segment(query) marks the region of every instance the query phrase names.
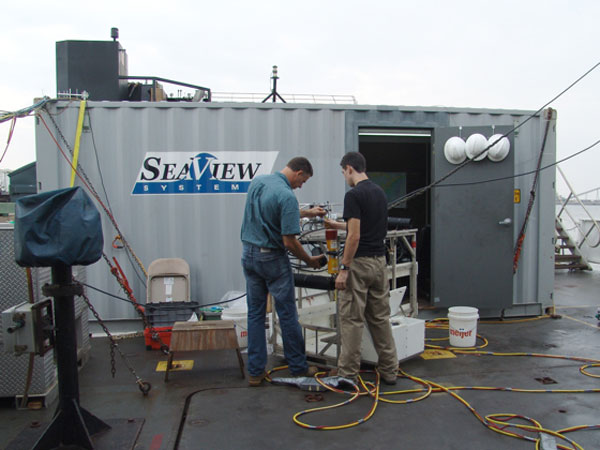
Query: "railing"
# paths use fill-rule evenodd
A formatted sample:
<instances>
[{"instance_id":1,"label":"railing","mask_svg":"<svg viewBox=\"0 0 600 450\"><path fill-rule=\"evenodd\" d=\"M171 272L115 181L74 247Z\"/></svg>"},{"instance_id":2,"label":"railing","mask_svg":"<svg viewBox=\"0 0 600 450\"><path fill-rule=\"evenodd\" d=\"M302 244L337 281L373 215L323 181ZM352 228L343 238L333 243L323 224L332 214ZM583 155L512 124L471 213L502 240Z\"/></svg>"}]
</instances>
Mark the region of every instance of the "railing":
<instances>
[{"instance_id":1,"label":"railing","mask_svg":"<svg viewBox=\"0 0 600 450\"><path fill-rule=\"evenodd\" d=\"M594 244L587 243L590 248L597 248L600 244L600 226L581 200L579 195L575 193L564 173L558 165L557 167L558 171L569 189L570 193L561 203L561 208L556 215L557 219L561 219L561 215L564 213L568 216L579 232L582 237L581 241L577 243L578 248L581 248L582 244L586 242L593 230L596 229L598 233L598 241ZM573 217L567 208L568 204L573 198L581 207L593 223L593 226L586 231L581 228L577 220Z\"/></svg>"},{"instance_id":2,"label":"railing","mask_svg":"<svg viewBox=\"0 0 600 450\"><path fill-rule=\"evenodd\" d=\"M318 94L282 94L281 95L287 103L336 104L357 104L356 98L352 95L340 95ZM239 93L213 92L211 98L213 102L261 102L269 95L264 93Z\"/></svg>"}]
</instances>

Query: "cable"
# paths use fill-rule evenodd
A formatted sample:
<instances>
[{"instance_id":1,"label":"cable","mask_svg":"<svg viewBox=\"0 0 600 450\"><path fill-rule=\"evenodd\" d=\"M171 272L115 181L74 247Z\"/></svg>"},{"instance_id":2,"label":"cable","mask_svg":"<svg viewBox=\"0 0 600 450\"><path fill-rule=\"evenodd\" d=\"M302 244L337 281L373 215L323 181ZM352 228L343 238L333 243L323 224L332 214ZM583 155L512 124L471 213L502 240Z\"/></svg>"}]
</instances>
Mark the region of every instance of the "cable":
<instances>
[{"instance_id":1,"label":"cable","mask_svg":"<svg viewBox=\"0 0 600 450\"><path fill-rule=\"evenodd\" d=\"M67 156L55 137L50 130L42 115L38 111L37 115L40 119L48 132L51 138L57 146L60 152L70 166L75 172L84 185L97 201L105 212L110 221L121 237L121 240L133 257L147 278L147 273L142 263L133 250L128 242L123 236L115 219L106 206L96 191L92 186L87 176L81 167L75 168L71 161ZM53 115L48 114L50 118L62 139L72 153L69 145L52 116ZM44 107L44 110L47 114L48 112Z\"/></svg>"},{"instance_id":2,"label":"cable","mask_svg":"<svg viewBox=\"0 0 600 450\"><path fill-rule=\"evenodd\" d=\"M13 120L17 118L23 118L28 116L32 113L41 108L51 101L49 97L44 97L32 105L13 112L3 111L0 112L0 123L2 123L9 120Z\"/></svg>"},{"instance_id":3,"label":"cable","mask_svg":"<svg viewBox=\"0 0 600 450\"><path fill-rule=\"evenodd\" d=\"M513 133L534 117L535 117L545 108L559 98L577 84L599 66L600 66L600 61L592 67L557 95L537 110L531 114L523 121L503 135L499 137L496 141L490 144L475 156L476 157L484 153L492 147L503 138ZM419 188L394 200L388 204L388 210L394 208L400 204L405 202L428 191L473 161L475 159L468 159L455 168L439 179L421 188Z\"/></svg>"},{"instance_id":4,"label":"cable","mask_svg":"<svg viewBox=\"0 0 600 450\"><path fill-rule=\"evenodd\" d=\"M345 429L357 426L367 421L374 415L379 399L379 374L376 372L377 381L371 392L367 387L367 384L359 377L359 381L366 392L361 392L360 386L353 385L354 391L349 393L340 389L334 388L322 382L319 377L326 374L326 372L318 372L315 376L318 383L328 390L339 393L352 395L350 399L337 404L300 411L293 416L294 423L306 429L321 430L325 431L330 430L338 430ZM305 422L300 421L298 417L319 411L322 411L344 406L353 402L360 397L374 392L374 400L369 410L365 416L360 419L349 423L338 425L311 425ZM267 372L267 377L265 378L268 382L272 382L271 374L275 372L288 368L288 365L273 368Z\"/></svg>"},{"instance_id":5,"label":"cable","mask_svg":"<svg viewBox=\"0 0 600 450\"><path fill-rule=\"evenodd\" d=\"M98 292L114 298L131 304L136 305L136 303L130 300L111 293L83 282L78 280L75 280L80 284ZM239 296L232 299L211 303L205 304L200 305L200 307L204 307L218 305L223 304L237 300L242 298L247 295L244 293Z\"/></svg>"},{"instance_id":6,"label":"cable","mask_svg":"<svg viewBox=\"0 0 600 450\"><path fill-rule=\"evenodd\" d=\"M8 150L10 143L12 139L16 123L16 116L12 118L8 136L6 145L5 149L0 158L0 163L1 163L5 156Z\"/></svg>"},{"instance_id":7,"label":"cable","mask_svg":"<svg viewBox=\"0 0 600 450\"><path fill-rule=\"evenodd\" d=\"M91 289L106 295L114 298L131 304L136 305L136 303L130 300L116 295L96 287L90 285L81 281L75 279L78 283Z\"/></svg>"},{"instance_id":8,"label":"cable","mask_svg":"<svg viewBox=\"0 0 600 450\"><path fill-rule=\"evenodd\" d=\"M313 229L303 232L299 235L298 240L310 234L321 231L325 230L325 227L323 226L318 228Z\"/></svg>"},{"instance_id":9,"label":"cable","mask_svg":"<svg viewBox=\"0 0 600 450\"><path fill-rule=\"evenodd\" d=\"M217 302L205 304L201 305L201 307L211 306L223 304L231 302L242 298L248 294L245 292L239 296L232 299L225 300Z\"/></svg>"},{"instance_id":10,"label":"cable","mask_svg":"<svg viewBox=\"0 0 600 450\"><path fill-rule=\"evenodd\" d=\"M109 212L114 215L112 209L106 189L103 177L103 173L101 167L99 159L98 152L95 140L91 116L89 109L86 109L86 113L88 118L89 126L91 137L96 163L101 185ZM125 250L125 253L131 265L136 276L140 281L146 289L146 279L140 275L138 271L139 267L133 261L129 252Z\"/></svg>"},{"instance_id":11,"label":"cable","mask_svg":"<svg viewBox=\"0 0 600 450\"><path fill-rule=\"evenodd\" d=\"M109 211L113 213L107 193L105 185L98 155L97 147L95 141L92 123L91 115L89 109L86 109L85 113L87 114L88 120L91 137L92 145L96 162L96 164L102 188L106 201L107 206Z\"/></svg>"},{"instance_id":12,"label":"cable","mask_svg":"<svg viewBox=\"0 0 600 450\"><path fill-rule=\"evenodd\" d=\"M33 112L45 105L49 101L49 97L45 97L33 105L14 112L10 112L2 111L0 115L0 123L11 120L11 123L5 148L0 158L0 163L2 162L7 152L14 133L17 118L21 118L29 116Z\"/></svg>"},{"instance_id":13,"label":"cable","mask_svg":"<svg viewBox=\"0 0 600 450\"><path fill-rule=\"evenodd\" d=\"M550 435L567 443L570 447L558 444L556 448L584 450L579 444L565 436L566 433L584 430L600 430L600 424L574 426L555 431L545 428L536 420L520 414L504 413L494 413L483 416L461 396L455 392L463 390L484 391L496 391L539 394L554 393L600 393L600 389L527 389L481 386L444 386L430 380L426 380L410 375L399 368L398 378L409 379L423 386L419 388L383 392L379 392L379 376L376 371L376 383L365 380L359 375L360 386L355 386L354 393L331 387L321 380L323 372L317 373L315 377L318 383L329 391L352 396L349 400L339 403L318 408L313 408L296 413L293 417L294 423L306 429L319 430L339 430L357 426L372 417L379 401L400 404L407 404L426 399L433 393L446 393L460 402L487 428L499 434L532 442L539 449L542 434ZM373 397L373 404L365 417L342 425L314 425L298 420L303 415L328 410L346 405L365 395ZM478 351L482 346L469 348L426 346L432 348L444 348L456 354L483 356L514 356L541 357L570 360L587 363L579 369L582 374L600 379L600 376L585 371L591 367L600 367L600 360L576 357L530 353L500 353ZM447 325L441 323L449 319L441 318L427 322L427 328L447 329ZM408 400L389 400L386 396L413 394L421 394ZM486 321L486 323L513 323L539 319L539 318L502 321ZM287 366L272 369L268 374L287 367ZM534 433L538 437L527 436L524 432ZM487 344L488 340L478 335ZM427 339L438 340L449 338Z\"/></svg>"}]
</instances>

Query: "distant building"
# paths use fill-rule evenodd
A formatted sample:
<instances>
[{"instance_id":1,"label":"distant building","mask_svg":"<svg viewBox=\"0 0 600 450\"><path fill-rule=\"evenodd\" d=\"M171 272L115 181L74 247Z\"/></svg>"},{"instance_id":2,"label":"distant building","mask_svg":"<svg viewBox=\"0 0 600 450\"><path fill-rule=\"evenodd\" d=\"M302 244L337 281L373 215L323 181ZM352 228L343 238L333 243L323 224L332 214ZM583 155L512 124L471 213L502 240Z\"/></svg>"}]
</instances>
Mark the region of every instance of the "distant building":
<instances>
[{"instance_id":1,"label":"distant building","mask_svg":"<svg viewBox=\"0 0 600 450\"><path fill-rule=\"evenodd\" d=\"M12 171L8 176L10 178L9 191L11 201L14 202L17 198L37 193L37 187L36 162L33 162Z\"/></svg>"},{"instance_id":2,"label":"distant building","mask_svg":"<svg viewBox=\"0 0 600 450\"><path fill-rule=\"evenodd\" d=\"M8 194L9 190L9 175L11 171L12 170L4 169L0 169L0 195L3 194Z\"/></svg>"}]
</instances>

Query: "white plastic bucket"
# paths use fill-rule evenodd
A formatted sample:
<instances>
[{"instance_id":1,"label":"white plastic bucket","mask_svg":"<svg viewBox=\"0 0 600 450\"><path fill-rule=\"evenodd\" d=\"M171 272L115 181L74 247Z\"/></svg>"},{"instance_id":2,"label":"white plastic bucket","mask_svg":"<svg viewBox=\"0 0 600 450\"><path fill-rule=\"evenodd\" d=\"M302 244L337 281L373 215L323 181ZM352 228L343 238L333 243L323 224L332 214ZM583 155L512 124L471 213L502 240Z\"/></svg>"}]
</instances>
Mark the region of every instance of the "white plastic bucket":
<instances>
[{"instance_id":1,"label":"white plastic bucket","mask_svg":"<svg viewBox=\"0 0 600 450\"><path fill-rule=\"evenodd\" d=\"M227 308L222 310L221 320L230 320L234 321L238 342L239 347L243 348L247 347L248 343L248 336L247 313L247 309L237 308Z\"/></svg>"},{"instance_id":2,"label":"white plastic bucket","mask_svg":"<svg viewBox=\"0 0 600 450\"><path fill-rule=\"evenodd\" d=\"M458 306L448 308L449 330L449 342L451 347L474 347L476 343L478 313L478 309L474 307Z\"/></svg>"}]
</instances>

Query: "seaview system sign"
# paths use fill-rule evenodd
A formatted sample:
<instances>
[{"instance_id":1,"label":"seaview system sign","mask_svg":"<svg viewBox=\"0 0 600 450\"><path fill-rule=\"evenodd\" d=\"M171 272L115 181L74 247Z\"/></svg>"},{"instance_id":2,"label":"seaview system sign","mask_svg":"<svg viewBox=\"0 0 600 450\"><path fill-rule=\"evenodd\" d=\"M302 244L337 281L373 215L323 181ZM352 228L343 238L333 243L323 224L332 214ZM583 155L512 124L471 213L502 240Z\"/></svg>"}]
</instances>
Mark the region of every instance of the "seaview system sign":
<instances>
[{"instance_id":1,"label":"seaview system sign","mask_svg":"<svg viewBox=\"0 0 600 450\"><path fill-rule=\"evenodd\" d=\"M133 195L184 194L216 194L247 193L251 181L256 175L270 174L279 152L275 151L250 151L243 152L147 152L143 161L132 192Z\"/></svg>"}]
</instances>

